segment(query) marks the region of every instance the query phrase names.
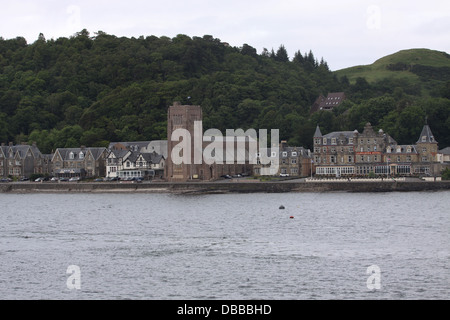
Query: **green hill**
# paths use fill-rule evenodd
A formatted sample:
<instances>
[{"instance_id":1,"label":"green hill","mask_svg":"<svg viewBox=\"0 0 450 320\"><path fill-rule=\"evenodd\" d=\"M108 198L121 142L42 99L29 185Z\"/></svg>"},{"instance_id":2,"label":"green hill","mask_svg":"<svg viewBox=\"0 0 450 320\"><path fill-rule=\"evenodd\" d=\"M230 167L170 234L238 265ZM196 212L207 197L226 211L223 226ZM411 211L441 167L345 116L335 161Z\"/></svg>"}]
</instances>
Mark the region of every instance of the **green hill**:
<instances>
[{"instance_id":1,"label":"green hill","mask_svg":"<svg viewBox=\"0 0 450 320\"><path fill-rule=\"evenodd\" d=\"M450 81L450 55L444 52L426 49L411 49L409 50L403 50L393 54L384 57L376 61L370 65L356 66L335 71L335 75L341 78L346 76L350 83L355 83L357 78L364 78L371 84L387 79L393 79L402 80L413 83L432 81Z\"/></svg>"},{"instance_id":2,"label":"green hill","mask_svg":"<svg viewBox=\"0 0 450 320\"><path fill-rule=\"evenodd\" d=\"M49 153L59 147L107 146L110 141L130 141L167 139L167 107L175 101L203 106L203 128L216 128L223 132L230 128L280 129L280 139L287 140L290 145L312 148L312 137L318 124L323 132L362 130L367 122L390 133L399 143L410 143L418 138L426 116L441 149L450 145L450 60L448 54L430 50L407 50L381 59L369 66L362 66L331 72L323 59L319 62L311 52L302 54L298 50L291 59L282 44L277 51L257 53L256 49L246 44L241 47L233 47L210 35L199 37L180 34L173 38L150 36L135 38L119 37L99 31L92 35L85 29L69 38L47 39L41 34L38 40L29 45L23 37L6 40L0 36L0 142L36 142L42 152ZM347 100L335 110L310 113L311 107L319 95L326 95L330 92L345 92Z\"/></svg>"}]
</instances>

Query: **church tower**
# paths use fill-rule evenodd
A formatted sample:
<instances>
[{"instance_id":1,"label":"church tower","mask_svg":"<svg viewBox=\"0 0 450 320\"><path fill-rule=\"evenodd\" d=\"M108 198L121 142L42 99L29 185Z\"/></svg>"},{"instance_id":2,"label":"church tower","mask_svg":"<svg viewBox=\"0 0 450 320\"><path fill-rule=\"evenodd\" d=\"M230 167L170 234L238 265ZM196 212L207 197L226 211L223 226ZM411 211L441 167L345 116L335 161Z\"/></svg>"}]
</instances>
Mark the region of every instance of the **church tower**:
<instances>
[{"instance_id":1,"label":"church tower","mask_svg":"<svg viewBox=\"0 0 450 320\"><path fill-rule=\"evenodd\" d=\"M182 105L178 102L176 102L168 108L168 121L167 125L168 145L168 156L166 162L166 177L167 181L180 181L178 182L186 181L199 176L199 165L195 165L194 157L196 148L194 136L195 121L202 121L202 111L201 106L189 105ZM172 160L172 152L176 146L181 142L179 141L172 141L172 133L178 129L185 129L189 134L188 136L182 138L191 138L188 142L190 149L189 164L175 164ZM203 136L203 129L200 122L200 126L197 127L197 133ZM187 150L183 150L184 153Z\"/></svg>"}]
</instances>

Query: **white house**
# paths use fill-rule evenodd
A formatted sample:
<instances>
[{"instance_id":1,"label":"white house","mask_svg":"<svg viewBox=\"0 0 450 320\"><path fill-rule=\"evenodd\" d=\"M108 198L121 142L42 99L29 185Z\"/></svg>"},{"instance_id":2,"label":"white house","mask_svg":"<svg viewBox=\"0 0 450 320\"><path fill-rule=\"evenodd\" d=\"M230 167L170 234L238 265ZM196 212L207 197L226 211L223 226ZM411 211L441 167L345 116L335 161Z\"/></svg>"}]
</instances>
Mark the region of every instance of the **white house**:
<instances>
[{"instance_id":1,"label":"white house","mask_svg":"<svg viewBox=\"0 0 450 320\"><path fill-rule=\"evenodd\" d=\"M145 178L163 175L165 164L165 160L163 156L158 154L155 152L150 153L129 151L130 150L111 150L106 161L107 161L106 168L108 178L115 178L117 177L121 179L136 178Z\"/></svg>"}]
</instances>

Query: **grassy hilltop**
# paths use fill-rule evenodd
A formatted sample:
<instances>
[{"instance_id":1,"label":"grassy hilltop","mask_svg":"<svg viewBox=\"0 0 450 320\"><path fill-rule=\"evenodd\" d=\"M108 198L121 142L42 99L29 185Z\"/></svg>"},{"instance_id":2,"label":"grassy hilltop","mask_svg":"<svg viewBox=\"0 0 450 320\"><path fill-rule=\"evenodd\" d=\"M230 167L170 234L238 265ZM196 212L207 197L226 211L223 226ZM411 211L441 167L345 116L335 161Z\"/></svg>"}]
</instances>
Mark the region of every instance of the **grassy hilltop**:
<instances>
[{"instance_id":1,"label":"grassy hilltop","mask_svg":"<svg viewBox=\"0 0 450 320\"><path fill-rule=\"evenodd\" d=\"M413 83L424 81L436 80L441 81L450 81L450 55L444 52L427 49L410 49L408 50L403 50L379 59L370 65L356 66L335 71L335 74L339 77L347 77L350 83L355 83L357 78L364 78L370 83L374 83L387 78L392 79L398 79Z\"/></svg>"}]
</instances>

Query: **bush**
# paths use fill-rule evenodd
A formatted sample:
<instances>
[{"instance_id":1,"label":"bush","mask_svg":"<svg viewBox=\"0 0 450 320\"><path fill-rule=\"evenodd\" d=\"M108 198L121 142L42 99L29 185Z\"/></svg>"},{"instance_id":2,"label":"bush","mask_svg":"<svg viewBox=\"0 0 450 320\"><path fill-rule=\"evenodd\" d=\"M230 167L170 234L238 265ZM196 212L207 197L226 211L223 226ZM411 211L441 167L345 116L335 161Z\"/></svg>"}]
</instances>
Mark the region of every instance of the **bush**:
<instances>
[{"instance_id":1,"label":"bush","mask_svg":"<svg viewBox=\"0 0 450 320\"><path fill-rule=\"evenodd\" d=\"M450 168L446 168L442 173L442 179L445 180L450 180Z\"/></svg>"}]
</instances>

